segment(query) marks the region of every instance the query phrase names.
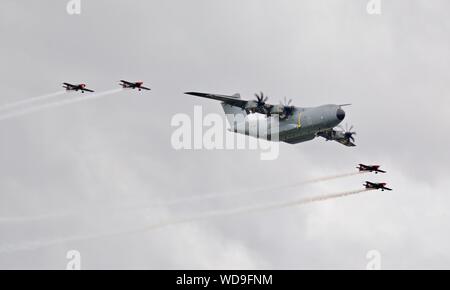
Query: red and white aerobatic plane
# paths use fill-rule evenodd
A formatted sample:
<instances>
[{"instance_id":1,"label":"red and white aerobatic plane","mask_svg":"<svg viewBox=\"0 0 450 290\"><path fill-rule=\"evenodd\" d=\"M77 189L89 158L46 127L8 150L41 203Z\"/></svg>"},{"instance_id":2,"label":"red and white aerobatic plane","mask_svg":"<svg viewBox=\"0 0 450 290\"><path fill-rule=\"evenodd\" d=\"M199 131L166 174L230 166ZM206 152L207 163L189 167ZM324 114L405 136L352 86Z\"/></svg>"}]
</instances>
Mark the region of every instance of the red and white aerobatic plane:
<instances>
[{"instance_id":1,"label":"red and white aerobatic plane","mask_svg":"<svg viewBox=\"0 0 450 290\"><path fill-rule=\"evenodd\" d=\"M63 88L65 88L67 92L68 91L81 91L83 94L85 91L90 92L94 92L93 90L86 88L86 84L76 84L76 85L68 83L63 83Z\"/></svg>"},{"instance_id":2,"label":"red and white aerobatic plane","mask_svg":"<svg viewBox=\"0 0 450 290\"><path fill-rule=\"evenodd\" d=\"M379 173L385 173L387 172L380 169L380 165L368 165L360 164L355 168L359 169L360 172L375 172L376 174Z\"/></svg>"},{"instance_id":3,"label":"red and white aerobatic plane","mask_svg":"<svg viewBox=\"0 0 450 290\"><path fill-rule=\"evenodd\" d=\"M142 89L147 90L151 90L150 88L146 87L143 86L143 82L141 81L135 82L131 82L123 80L122 81L121 79L119 84L124 88L138 89L140 92Z\"/></svg>"},{"instance_id":4,"label":"red and white aerobatic plane","mask_svg":"<svg viewBox=\"0 0 450 290\"><path fill-rule=\"evenodd\" d=\"M377 190L381 189L383 191L385 190L392 191L392 189L386 187L386 183L375 183L367 181L366 182L366 183L362 185L367 189L373 189Z\"/></svg>"}]
</instances>

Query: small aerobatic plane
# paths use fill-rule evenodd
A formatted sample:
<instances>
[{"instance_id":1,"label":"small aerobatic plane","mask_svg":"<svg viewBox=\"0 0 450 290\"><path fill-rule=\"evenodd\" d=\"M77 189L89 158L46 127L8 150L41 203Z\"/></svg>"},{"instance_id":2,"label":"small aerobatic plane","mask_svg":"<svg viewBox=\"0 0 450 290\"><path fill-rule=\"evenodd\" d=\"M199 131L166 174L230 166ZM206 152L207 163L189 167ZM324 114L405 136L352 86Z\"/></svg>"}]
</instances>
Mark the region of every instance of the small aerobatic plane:
<instances>
[{"instance_id":1,"label":"small aerobatic plane","mask_svg":"<svg viewBox=\"0 0 450 290\"><path fill-rule=\"evenodd\" d=\"M385 173L387 172L380 169L380 165L368 165L360 164L355 168L359 169L360 172L375 172L376 174L381 173Z\"/></svg>"},{"instance_id":2,"label":"small aerobatic plane","mask_svg":"<svg viewBox=\"0 0 450 290\"><path fill-rule=\"evenodd\" d=\"M386 187L386 183L375 183L367 181L366 182L366 183L362 185L367 189L373 189L377 190L381 189L383 191L385 190L392 191L392 189Z\"/></svg>"},{"instance_id":3,"label":"small aerobatic plane","mask_svg":"<svg viewBox=\"0 0 450 290\"><path fill-rule=\"evenodd\" d=\"M95 91L86 88L86 84L79 84L75 85L68 83L63 83L63 88L65 88L67 92L68 91L81 91L83 94L85 91L89 92L93 92Z\"/></svg>"},{"instance_id":4,"label":"small aerobatic plane","mask_svg":"<svg viewBox=\"0 0 450 290\"><path fill-rule=\"evenodd\" d=\"M230 124L234 128L233 132L252 136L258 138L268 138L246 128L254 128L257 121L246 118L248 115L257 113L263 115L267 118L278 116L279 120L279 126L278 130L274 129L279 136L278 141L294 144L309 141L317 137L322 137L326 140L332 140L349 147L355 146L353 137L356 133L352 131L353 127L345 129L338 125L343 121L346 115L342 107L350 105L348 104L339 105L333 104L322 105L317 107L304 108L291 105L292 100L287 101L285 97L284 103L274 104L267 103L268 97L261 93L255 95L255 100L249 100L241 99L240 94L229 95L225 95L196 92L186 92L186 94L209 99L220 101ZM238 121L233 116L241 115L245 117L243 121Z\"/></svg>"},{"instance_id":5,"label":"small aerobatic plane","mask_svg":"<svg viewBox=\"0 0 450 290\"><path fill-rule=\"evenodd\" d=\"M124 88L138 89L140 92L142 89L147 90L151 90L150 88L146 87L143 86L143 82L142 81L134 82L129 82L121 79L119 84Z\"/></svg>"}]
</instances>

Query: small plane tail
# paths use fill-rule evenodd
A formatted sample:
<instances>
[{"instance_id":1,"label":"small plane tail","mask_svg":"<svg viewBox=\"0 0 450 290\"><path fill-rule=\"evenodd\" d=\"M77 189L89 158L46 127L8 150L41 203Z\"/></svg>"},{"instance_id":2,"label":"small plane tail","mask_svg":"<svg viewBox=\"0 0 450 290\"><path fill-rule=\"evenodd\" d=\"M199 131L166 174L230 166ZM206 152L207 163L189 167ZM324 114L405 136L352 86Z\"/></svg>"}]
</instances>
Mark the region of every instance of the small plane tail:
<instances>
[{"instance_id":1,"label":"small plane tail","mask_svg":"<svg viewBox=\"0 0 450 290\"><path fill-rule=\"evenodd\" d=\"M225 103L226 102L222 102L221 104L226 115L229 125L232 126L237 122L238 124L240 121L244 121L244 120L247 115L246 111L243 109L239 107L230 105ZM240 94L234 94L233 97L237 99L241 99Z\"/></svg>"}]
</instances>

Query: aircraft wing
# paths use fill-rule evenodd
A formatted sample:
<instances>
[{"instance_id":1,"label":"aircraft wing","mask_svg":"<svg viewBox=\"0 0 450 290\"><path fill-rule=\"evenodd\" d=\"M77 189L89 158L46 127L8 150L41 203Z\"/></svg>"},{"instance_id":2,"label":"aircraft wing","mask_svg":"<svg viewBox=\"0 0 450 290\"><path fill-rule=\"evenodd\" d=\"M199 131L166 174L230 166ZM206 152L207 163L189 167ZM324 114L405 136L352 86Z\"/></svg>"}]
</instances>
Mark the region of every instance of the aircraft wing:
<instances>
[{"instance_id":1,"label":"aircraft wing","mask_svg":"<svg viewBox=\"0 0 450 290\"><path fill-rule=\"evenodd\" d=\"M91 92L93 92L95 91L88 89L84 88L80 90Z\"/></svg>"},{"instance_id":2,"label":"aircraft wing","mask_svg":"<svg viewBox=\"0 0 450 290\"><path fill-rule=\"evenodd\" d=\"M144 87L142 86L138 88L146 90L152 90L150 88Z\"/></svg>"},{"instance_id":3,"label":"aircraft wing","mask_svg":"<svg viewBox=\"0 0 450 290\"><path fill-rule=\"evenodd\" d=\"M67 87L73 88L76 86L65 82L62 84L65 85Z\"/></svg>"},{"instance_id":4,"label":"aircraft wing","mask_svg":"<svg viewBox=\"0 0 450 290\"><path fill-rule=\"evenodd\" d=\"M120 82L124 83L122 84L133 85L133 83L123 80L120 80Z\"/></svg>"},{"instance_id":5,"label":"aircraft wing","mask_svg":"<svg viewBox=\"0 0 450 290\"><path fill-rule=\"evenodd\" d=\"M218 100L230 105L242 108L246 108L245 107L248 102L249 101L240 99L239 93L232 96L221 95L217 94L202 93L196 92L187 92L184 94L187 94L210 99Z\"/></svg>"}]
</instances>

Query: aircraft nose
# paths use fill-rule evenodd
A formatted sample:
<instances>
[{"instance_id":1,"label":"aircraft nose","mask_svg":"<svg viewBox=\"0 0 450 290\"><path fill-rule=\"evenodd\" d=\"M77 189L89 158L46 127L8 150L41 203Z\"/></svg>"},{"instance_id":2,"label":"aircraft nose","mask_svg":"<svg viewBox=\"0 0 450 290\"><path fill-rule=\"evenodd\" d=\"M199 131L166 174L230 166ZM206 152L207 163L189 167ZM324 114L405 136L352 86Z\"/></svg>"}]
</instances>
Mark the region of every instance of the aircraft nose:
<instances>
[{"instance_id":1,"label":"aircraft nose","mask_svg":"<svg viewBox=\"0 0 450 290\"><path fill-rule=\"evenodd\" d=\"M340 109L337 109L336 116L338 120L342 121L345 117L345 112L342 108L338 108Z\"/></svg>"}]
</instances>

